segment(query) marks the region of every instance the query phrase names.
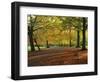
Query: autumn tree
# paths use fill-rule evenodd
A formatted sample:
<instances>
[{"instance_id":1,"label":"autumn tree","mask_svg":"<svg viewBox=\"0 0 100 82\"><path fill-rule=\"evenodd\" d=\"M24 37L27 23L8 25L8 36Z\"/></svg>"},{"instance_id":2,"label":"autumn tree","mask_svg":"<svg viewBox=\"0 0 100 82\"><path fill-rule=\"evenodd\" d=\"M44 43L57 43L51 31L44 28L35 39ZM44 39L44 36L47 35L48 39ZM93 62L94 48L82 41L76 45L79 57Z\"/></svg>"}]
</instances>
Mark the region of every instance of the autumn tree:
<instances>
[{"instance_id":1,"label":"autumn tree","mask_svg":"<svg viewBox=\"0 0 100 82\"><path fill-rule=\"evenodd\" d=\"M28 35L31 48L31 51L35 51L35 46L33 40L33 22L32 17L33 16L29 15L28 20Z\"/></svg>"},{"instance_id":2,"label":"autumn tree","mask_svg":"<svg viewBox=\"0 0 100 82\"><path fill-rule=\"evenodd\" d=\"M87 24L87 20L84 16L83 19L83 28L82 32L83 38L82 46L82 50L86 49L86 34Z\"/></svg>"},{"instance_id":3,"label":"autumn tree","mask_svg":"<svg viewBox=\"0 0 100 82\"><path fill-rule=\"evenodd\" d=\"M31 49L31 51L35 51L35 43L38 48L38 50L40 50L39 46L35 37L34 32L36 29L34 31L34 26L36 25L37 17L35 16L29 15L28 18L28 35L30 43Z\"/></svg>"},{"instance_id":4,"label":"autumn tree","mask_svg":"<svg viewBox=\"0 0 100 82\"><path fill-rule=\"evenodd\" d=\"M82 17L74 17L73 20L73 26L75 27L77 39L76 42L76 47L80 47L80 31L82 30L82 26L83 20L82 22Z\"/></svg>"},{"instance_id":5,"label":"autumn tree","mask_svg":"<svg viewBox=\"0 0 100 82\"><path fill-rule=\"evenodd\" d=\"M28 31L29 41L31 48L32 51L36 50L36 46L38 49L39 50L43 48L43 47L47 48L51 48L51 46L53 47L55 46L60 47L60 46L64 47L68 45L70 46L68 47L80 47L81 45L81 38L79 37L82 37L82 49L85 49L86 45L86 35L85 35L87 27L87 18L83 17L74 17L68 16L70 17L60 16L50 16L34 15L29 15L28 18L29 16Z\"/></svg>"}]
</instances>

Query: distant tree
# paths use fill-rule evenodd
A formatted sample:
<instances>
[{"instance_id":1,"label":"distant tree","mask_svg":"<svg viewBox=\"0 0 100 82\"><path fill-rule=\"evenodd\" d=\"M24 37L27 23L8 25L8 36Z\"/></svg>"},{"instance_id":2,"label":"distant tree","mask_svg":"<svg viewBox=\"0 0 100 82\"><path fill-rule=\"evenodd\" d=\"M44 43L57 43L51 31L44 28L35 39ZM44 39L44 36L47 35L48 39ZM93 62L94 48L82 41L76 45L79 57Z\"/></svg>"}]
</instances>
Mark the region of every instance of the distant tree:
<instances>
[{"instance_id":1,"label":"distant tree","mask_svg":"<svg viewBox=\"0 0 100 82\"><path fill-rule=\"evenodd\" d=\"M63 24L63 29L64 27L67 31L68 30L69 35L67 37L69 36L69 45L71 48L72 44L72 32L74 25L73 27L74 17L64 17L62 18Z\"/></svg>"}]
</instances>

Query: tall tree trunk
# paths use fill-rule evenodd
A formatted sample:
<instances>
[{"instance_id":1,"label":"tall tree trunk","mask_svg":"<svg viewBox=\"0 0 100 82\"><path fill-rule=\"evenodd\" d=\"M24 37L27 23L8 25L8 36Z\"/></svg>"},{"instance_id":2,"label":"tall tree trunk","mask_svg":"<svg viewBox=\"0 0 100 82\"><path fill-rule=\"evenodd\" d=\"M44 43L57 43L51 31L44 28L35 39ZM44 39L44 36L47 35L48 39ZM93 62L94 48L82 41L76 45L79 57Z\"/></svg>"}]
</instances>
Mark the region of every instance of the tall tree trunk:
<instances>
[{"instance_id":1,"label":"tall tree trunk","mask_svg":"<svg viewBox=\"0 0 100 82\"><path fill-rule=\"evenodd\" d=\"M82 50L85 50L86 48L86 34L85 36L86 32L86 20L87 19L83 18L83 28L82 33L83 37L82 46Z\"/></svg>"},{"instance_id":2,"label":"tall tree trunk","mask_svg":"<svg viewBox=\"0 0 100 82\"><path fill-rule=\"evenodd\" d=\"M34 43L35 42L38 49L40 52L40 48L38 44L36 39L34 39Z\"/></svg>"},{"instance_id":3,"label":"tall tree trunk","mask_svg":"<svg viewBox=\"0 0 100 82\"><path fill-rule=\"evenodd\" d=\"M80 43L79 45L80 41L80 32L81 31L77 30L77 47L76 45L77 48L80 47Z\"/></svg>"},{"instance_id":4,"label":"tall tree trunk","mask_svg":"<svg viewBox=\"0 0 100 82\"><path fill-rule=\"evenodd\" d=\"M48 40L46 40L46 43L48 49L49 47Z\"/></svg>"},{"instance_id":5,"label":"tall tree trunk","mask_svg":"<svg viewBox=\"0 0 100 82\"><path fill-rule=\"evenodd\" d=\"M33 40L33 32L31 28L32 27L28 27L28 34L30 42L31 50L31 51L35 51L35 48Z\"/></svg>"},{"instance_id":6,"label":"tall tree trunk","mask_svg":"<svg viewBox=\"0 0 100 82\"><path fill-rule=\"evenodd\" d=\"M35 46L33 40L33 27L32 23L33 25L31 14L30 17L30 26L28 26L28 33L30 40L31 51L35 51Z\"/></svg>"},{"instance_id":7,"label":"tall tree trunk","mask_svg":"<svg viewBox=\"0 0 100 82\"><path fill-rule=\"evenodd\" d=\"M35 23L37 19L37 18L36 16L33 22L32 17L30 14L30 26L28 26L28 33L30 40L31 51L35 51L35 47L33 37L33 28Z\"/></svg>"}]
</instances>

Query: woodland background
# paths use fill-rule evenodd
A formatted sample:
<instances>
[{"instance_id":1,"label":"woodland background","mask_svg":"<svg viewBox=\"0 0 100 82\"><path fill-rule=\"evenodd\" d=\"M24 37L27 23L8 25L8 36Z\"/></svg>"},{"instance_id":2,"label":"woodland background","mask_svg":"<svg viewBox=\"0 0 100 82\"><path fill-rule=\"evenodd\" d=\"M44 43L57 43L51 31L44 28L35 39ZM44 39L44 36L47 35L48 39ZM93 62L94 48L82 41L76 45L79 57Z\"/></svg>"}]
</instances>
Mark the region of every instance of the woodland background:
<instances>
[{"instance_id":1,"label":"woodland background","mask_svg":"<svg viewBox=\"0 0 100 82\"><path fill-rule=\"evenodd\" d=\"M88 18L86 17L80 17L62 16L47 16L29 15L27 16L28 38L28 65L31 66L37 65L35 66L42 65L52 65L75 64L87 64L88 62L87 63L88 56L87 52L88 46Z\"/></svg>"}]
</instances>

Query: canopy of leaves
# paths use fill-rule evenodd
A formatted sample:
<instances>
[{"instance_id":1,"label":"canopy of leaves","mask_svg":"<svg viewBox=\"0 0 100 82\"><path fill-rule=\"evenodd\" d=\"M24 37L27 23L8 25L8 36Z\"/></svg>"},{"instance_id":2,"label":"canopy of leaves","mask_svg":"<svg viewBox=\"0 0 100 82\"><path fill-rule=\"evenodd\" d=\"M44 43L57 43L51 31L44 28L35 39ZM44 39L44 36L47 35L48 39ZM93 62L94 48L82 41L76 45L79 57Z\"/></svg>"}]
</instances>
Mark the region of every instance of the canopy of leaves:
<instances>
[{"instance_id":1,"label":"canopy of leaves","mask_svg":"<svg viewBox=\"0 0 100 82\"><path fill-rule=\"evenodd\" d=\"M83 21L83 17L73 17L67 16L69 17L65 16L49 16L33 15L29 15L27 16L28 24L28 28L29 30L32 26L33 34L33 38L35 38L37 40L38 44L38 45L42 45L42 46L46 45L46 42L47 40L50 45L67 45L69 44L69 40L71 40L74 46L76 43L76 31L79 30L77 31L82 31ZM88 19L86 18L85 18L86 20Z\"/></svg>"}]
</instances>

